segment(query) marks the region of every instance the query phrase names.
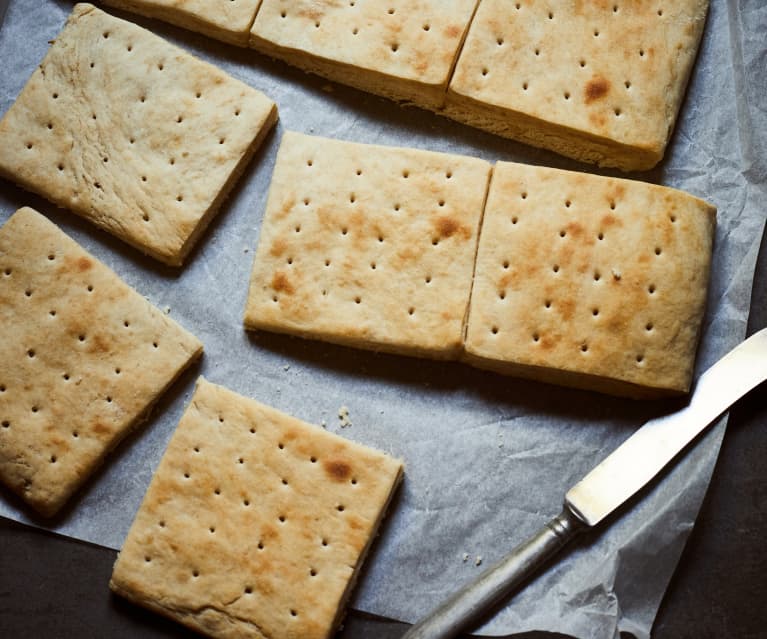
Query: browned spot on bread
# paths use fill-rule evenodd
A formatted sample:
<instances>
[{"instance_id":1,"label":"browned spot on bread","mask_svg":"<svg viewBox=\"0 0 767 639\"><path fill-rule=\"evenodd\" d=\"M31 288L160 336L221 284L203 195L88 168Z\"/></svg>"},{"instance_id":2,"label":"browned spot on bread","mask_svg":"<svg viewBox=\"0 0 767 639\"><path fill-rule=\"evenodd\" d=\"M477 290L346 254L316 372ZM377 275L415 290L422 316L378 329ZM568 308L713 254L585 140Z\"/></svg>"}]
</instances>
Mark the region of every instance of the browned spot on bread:
<instances>
[{"instance_id":1,"label":"browned spot on bread","mask_svg":"<svg viewBox=\"0 0 767 639\"><path fill-rule=\"evenodd\" d=\"M276 291L280 292L284 292L288 294L292 294L296 291L287 276L282 272L277 272L274 276L271 283L271 287Z\"/></svg>"},{"instance_id":2,"label":"browned spot on bread","mask_svg":"<svg viewBox=\"0 0 767 639\"><path fill-rule=\"evenodd\" d=\"M447 238L451 237L458 232L466 239L471 239L472 231L469 227L460 225L456 220L448 216L441 216L435 220L434 224L437 232L441 238Z\"/></svg>"},{"instance_id":3,"label":"browned spot on bread","mask_svg":"<svg viewBox=\"0 0 767 639\"><path fill-rule=\"evenodd\" d=\"M581 237L584 233L584 228L580 223L576 222L571 222L566 225L566 230L568 234L576 238Z\"/></svg>"},{"instance_id":4,"label":"browned spot on bread","mask_svg":"<svg viewBox=\"0 0 767 639\"><path fill-rule=\"evenodd\" d=\"M92 432L97 435L106 435L111 434L112 430L106 425L97 420L92 424L91 429Z\"/></svg>"},{"instance_id":5,"label":"browned spot on bread","mask_svg":"<svg viewBox=\"0 0 767 639\"><path fill-rule=\"evenodd\" d=\"M324 15L322 11L318 9L309 7L298 11L298 15L309 19L315 21L320 20Z\"/></svg>"},{"instance_id":6,"label":"browned spot on bread","mask_svg":"<svg viewBox=\"0 0 767 639\"><path fill-rule=\"evenodd\" d=\"M599 129L603 129L606 123L606 119L604 115L605 114L593 112L589 114L589 120L595 128Z\"/></svg>"},{"instance_id":7,"label":"browned spot on bread","mask_svg":"<svg viewBox=\"0 0 767 639\"><path fill-rule=\"evenodd\" d=\"M287 249L287 244L282 238L277 238L272 244L270 250L270 254L275 257L281 257Z\"/></svg>"},{"instance_id":8,"label":"browned spot on bread","mask_svg":"<svg viewBox=\"0 0 767 639\"><path fill-rule=\"evenodd\" d=\"M264 525L261 531L261 538L266 541L266 540L275 539L279 536L279 531L274 527L270 525Z\"/></svg>"},{"instance_id":9,"label":"browned spot on bread","mask_svg":"<svg viewBox=\"0 0 767 639\"><path fill-rule=\"evenodd\" d=\"M88 257L82 256L76 262L76 267L78 271L82 272L86 271L92 267L93 263Z\"/></svg>"},{"instance_id":10,"label":"browned spot on bread","mask_svg":"<svg viewBox=\"0 0 767 639\"><path fill-rule=\"evenodd\" d=\"M568 321L572 319L574 315L575 309L576 304L574 300L570 298L562 298L557 300L556 308L563 320Z\"/></svg>"},{"instance_id":11,"label":"browned spot on bread","mask_svg":"<svg viewBox=\"0 0 767 639\"><path fill-rule=\"evenodd\" d=\"M550 350L556 347L559 341L559 336L555 335L544 335L540 341L540 348L546 350Z\"/></svg>"},{"instance_id":12,"label":"browned spot on bread","mask_svg":"<svg viewBox=\"0 0 767 639\"><path fill-rule=\"evenodd\" d=\"M89 341L89 345L88 352L94 352L105 353L110 351L111 349L110 343L106 340L99 334L95 334Z\"/></svg>"},{"instance_id":13,"label":"browned spot on bread","mask_svg":"<svg viewBox=\"0 0 767 639\"><path fill-rule=\"evenodd\" d=\"M407 247L397 251L397 255L398 260L406 262L406 261L415 260L420 257L421 253L413 248Z\"/></svg>"},{"instance_id":14,"label":"browned spot on bread","mask_svg":"<svg viewBox=\"0 0 767 639\"><path fill-rule=\"evenodd\" d=\"M335 229L335 227L339 225L335 211L332 208L324 206L318 206L316 210L316 220L322 225L323 229Z\"/></svg>"},{"instance_id":15,"label":"browned spot on bread","mask_svg":"<svg viewBox=\"0 0 767 639\"><path fill-rule=\"evenodd\" d=\"M351 467L346 463L339 460L329 460L324 462L324 468L327 475L332 479L340 482L348 479L351 474Z\"/></svg>"},{"instance_id":16,"label":"browned spot on bread","mask_svg":"<svg viewBox=\"0 0 767 639\"><path fill-rule=\"evenodd\" d=\"M587 105L606 96L610 89L610 84L608 80L600 76L596 76L587 82L584 93L584 98Z\"/></svg>"},{"instance_id":17,"label":"browned spot on bread","mask_svg":"<svg viewBox=\"0 0 767 639\"><path fill-rule=\"evenodd\" d=\"M51 438L51 443L57 452L57 454L62 455L67 453L72 449L67 440L63 439L59 436L55 436Z\"/></svg>"},{"instance_id":18,"label":"browned spot on bread","mask_svg":"<svg viewBox=\"0 0 767 639\"><path fill-rule=\"evenodd\" d=\"M453 39L457 38L461 35L462 31L462 27L454 24L450 24L445 27L444 32L445 37Z\"/></svg>"},{"instance_id":19,"label":"browned spot on bread","mask_svg":"<svg viewBox=\"0 0 767 639\"><path fill-rule=\"evenodd\" d=\"M296 203L295 197L289 196L284 200L279 209L278 216L279 218L286 216L294 207Z\"/></svg>"},{"instance_id":20,"label":"browned spot on bread","mask_svg":"<svg viewBox=\"0 0 767 639\"><path fill-rule=\"evenodd\" d=\"M615 216L611 214L607 214L601 218L601 222L602 226L607 227L615 225L619 225L621 224Z\"/></svg>"},{"instance_id":21,"label":"browned spot on bread","mask_svg":"<svg viewBox=\"0 0 767 639\"><path fill-rule=\"evenodd\" d=\"M443 216L436 219L436 228L441 237L451 237L460 227L458 223L450 217Z\"/></svg>"},{"instance_id":22,"label":"browned spot on bread","mask_svg":"<svg viewBox=\"0 0 767 639\"><path fill-rule=\"evenodd\" d=\"M259 563L255 566L255 570L260 574L260 578L256 582L255 587L257 592L265 596L270 596L276 591L270 579L268 582L263 576L275 574L273 563L264 558L260 558Z\"/></svg>"},{"instance_id":23,"label":"browned spot on bread","mask_svg":"<svg viewBox=\"0 0 767 639\"><path fill-rule=\"evenodd\" d=\"M518 270L514 269L506 273L499 279L498 284L499 288L504 289L510 288L514 290L519 279L519 275Z\"/></svg>"},{"instance_id":24,"label":"browned spot on bread","mask_svg":"<svg viewBox=\"0 0 767 639\"><path fill-rule=\"evenodd\" d=\"M365 526L365 522L358 517L354 516L349 516L347 519L347 523L348 527L352 530L358 531L363 530Z\"/></svg>"}]
</instances>

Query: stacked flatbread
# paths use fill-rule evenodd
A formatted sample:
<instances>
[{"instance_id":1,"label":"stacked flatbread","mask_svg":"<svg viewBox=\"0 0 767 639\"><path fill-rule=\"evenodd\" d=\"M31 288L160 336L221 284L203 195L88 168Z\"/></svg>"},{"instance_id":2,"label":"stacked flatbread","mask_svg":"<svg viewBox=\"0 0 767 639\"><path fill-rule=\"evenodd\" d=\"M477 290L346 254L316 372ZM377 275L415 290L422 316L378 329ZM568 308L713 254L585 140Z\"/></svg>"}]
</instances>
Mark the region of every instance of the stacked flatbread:
<instances>
[{"instance_id":1,"label":"stacked flatbread","mask_svg":"<svg viewBox=\"0 0 767 639\"><path fill-rule=\"evenodd\" d=\"M688 391L706 298L715 221L715 208L687 193L644 183L507 163L496 164L491 178L488 164L466 157L342 142L287 132L279 150L252 275L245 315L245 327L277 331L371 349L438 358L463 358L474 365L551 382L637 397Z\"/></svg>"},{"instance_id":2,"label":"stacked flatbread","mask_svg":"<svg viewBox=\"0 0 767 639\"><path fill-rule=\"evenodd\" d=\"M386 455L345 439L201 379L156 472L115 565L110 586L115 592L210 636L324 639L330 637L342 618L344 606L364 558L402 474L402 463Z\"/></svg>"},{"instance_id":3,"label":"stacked flatbread","mask_svg":"<svg viewBox=\"0 0 767 639\"><path fill-rule=\"evenodd\" d=\"M140 421L175 378L203 352L201 343L123 282L116 275L38 213L27 207L16 212L0 230L0 480L43 515L54 515L103 460L107 453Z\"/></svg>"},{"instance_id":4,"label":"stacked flatbread","mask_svg":"<svg viewBox=\"0 0 767 639\"><path fill-rule=\"evenodd\" d=\"M155 258L173 266L181 264L277 117L274 103L259 92L137 26L111 16L87 4L78 4L49 52L0 123L0 174L76 213Z\"/></svg>"},{"instance_id":5,"label":"stacked flatbread","mask_svg":"<svg viewBox=\"0 0 767 639\"><path fill-rule=\"evenodd\" d=\"M431 0L378 2L314 0L248 2L238 1L242 12L254 15L249 46L311 72L371 92L438 111L467 124L587 162L629 170L648 170L663 157L679 110L705 23L709 0L670 0L661 4L642 2L575 2L560 0L543 5L535 0ZM114 4L187 26L190 12L207 25L219 18L215 7L188 0L109 0ZM236 41L241 44L244 19L236 25Z\"/></svg>"}]
</instances>

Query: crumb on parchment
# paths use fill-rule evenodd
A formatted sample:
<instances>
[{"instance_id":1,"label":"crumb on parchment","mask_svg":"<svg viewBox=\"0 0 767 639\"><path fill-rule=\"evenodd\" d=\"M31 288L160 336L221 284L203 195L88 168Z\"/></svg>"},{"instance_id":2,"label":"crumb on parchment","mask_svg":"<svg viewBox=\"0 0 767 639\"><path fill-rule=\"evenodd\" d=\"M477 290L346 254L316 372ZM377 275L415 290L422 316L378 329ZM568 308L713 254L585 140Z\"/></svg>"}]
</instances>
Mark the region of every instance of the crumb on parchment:
<instances>
[{"instance_id":1,"label":"crumb on parchment","mask_svg":"<svg viewBox=\"0 0 767 639\"><path fill-rule=\"evenodd\" d=\"M352 423L349 414L349 409L345 406L341 406L338 412L338 416L341 424L340 424L342 428L351 427Z\"/></svg>"}]
</instances>

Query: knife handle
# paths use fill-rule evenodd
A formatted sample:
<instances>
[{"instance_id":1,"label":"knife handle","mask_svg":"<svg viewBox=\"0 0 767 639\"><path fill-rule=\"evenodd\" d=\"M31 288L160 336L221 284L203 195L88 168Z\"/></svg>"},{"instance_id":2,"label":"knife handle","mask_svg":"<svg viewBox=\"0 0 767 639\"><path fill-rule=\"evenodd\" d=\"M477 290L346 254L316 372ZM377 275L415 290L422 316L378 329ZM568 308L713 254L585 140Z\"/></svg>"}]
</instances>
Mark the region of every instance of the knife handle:
<instances>
[{"instance_id":1,"label":"knife handle","mask_svg":"<svg viewBox=\"0 0 767 639\"><path fill-rule=\"evenodd\" d=\"M497 564L480 575L476 580L457 592L429 615L417 623L401 639L452 639L463 631L475 628L492 609L506 598L527 578L563 547L583 529L584 524L565 506L562 512L507 555Z\"/></svg>"}]
</instances>

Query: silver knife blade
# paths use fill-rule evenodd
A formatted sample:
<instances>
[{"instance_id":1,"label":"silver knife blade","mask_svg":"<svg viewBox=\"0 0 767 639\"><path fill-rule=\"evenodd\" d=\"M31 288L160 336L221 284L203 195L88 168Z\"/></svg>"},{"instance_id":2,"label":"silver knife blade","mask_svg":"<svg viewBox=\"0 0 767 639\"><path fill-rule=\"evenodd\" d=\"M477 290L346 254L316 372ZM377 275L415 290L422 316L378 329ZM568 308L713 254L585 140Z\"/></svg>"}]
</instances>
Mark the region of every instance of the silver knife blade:
<instances>
[{"instance_id":1,"label":"silver knife blade","mask_svg":"<svg viewBox=\"0 0 767 639\"><path fill-rule=\"evenodd\" d=\"M705 372L698 381L688 405L675 413L649 421L568 492L562 512L472 582L456 592L440 606L416 624L404 635L403 639L454 639L461 631L477 626L490 610L504 600L531 575L583 530L598 523L641 489L720 415L742 396L767 379L767 329L762 329L731 351Z\"/></svg>"},{"instance_id":2,"label":"silver knife blade","mask_svg":"<svg viewBox=\"0 0 767 639\"><path fill-rule=\"evenodd\" d=\"M739 398L755 387L767 377L767 329L763 329L736 347L703 374L696 385L689 404L677 412L648 421L602 462L566 493L565 503L589 527L597 524L636 493L656 475L692 440Z\"/></svg>"}]
</instances>

